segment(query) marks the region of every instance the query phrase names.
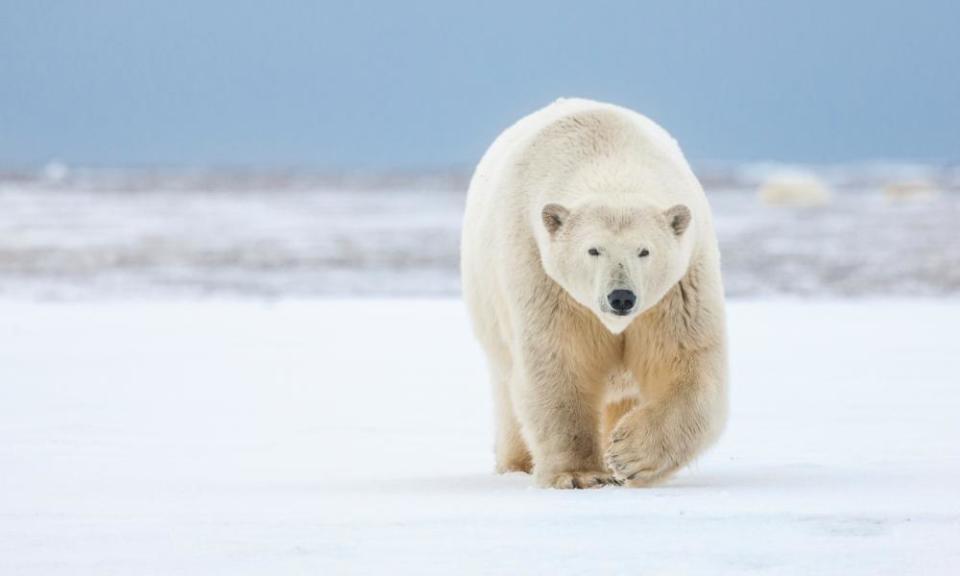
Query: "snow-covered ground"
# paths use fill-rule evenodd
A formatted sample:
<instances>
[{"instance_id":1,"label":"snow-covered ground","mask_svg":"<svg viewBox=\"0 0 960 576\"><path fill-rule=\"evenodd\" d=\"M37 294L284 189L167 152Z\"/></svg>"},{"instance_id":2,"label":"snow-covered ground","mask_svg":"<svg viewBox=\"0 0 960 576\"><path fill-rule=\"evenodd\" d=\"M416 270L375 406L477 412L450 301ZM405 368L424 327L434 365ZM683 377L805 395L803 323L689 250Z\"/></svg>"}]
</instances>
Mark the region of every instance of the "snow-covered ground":
<instances>
[{"instance_id":1,"label":"snow-covered ground","mask_svg":"<svg viewBox=\"0 0 960 576\"><path fill-rule=\"evenodd\" d=\"M730 427L714 450L666 486L650 489L538 490L525 475L496 476L492 472L490 405L482 357L471 339L463 306L454 300L229 302L151 301L48 303L8 300L0 303L0 574L733 574L960 574L960 358L960 302L909 300L842 302L733 302L730 307L733 394Z\"/></svg>"}]
</instances>

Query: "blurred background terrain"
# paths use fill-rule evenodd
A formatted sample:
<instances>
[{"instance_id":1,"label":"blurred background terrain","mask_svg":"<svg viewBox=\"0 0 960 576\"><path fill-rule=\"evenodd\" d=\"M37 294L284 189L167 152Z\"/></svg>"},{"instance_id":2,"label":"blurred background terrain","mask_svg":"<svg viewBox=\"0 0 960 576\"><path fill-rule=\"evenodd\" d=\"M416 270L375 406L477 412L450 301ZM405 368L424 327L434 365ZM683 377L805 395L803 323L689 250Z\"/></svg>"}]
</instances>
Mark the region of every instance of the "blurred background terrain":
<instances>
[{"instance_id":1,"label":"blurred background terrain","mask_svg":"<svg viewBox=\"0 0 960 576\"><path fill-rule=\"evenodd\" d=\"M53 299L144 296L157 297L243 297L266 298L330 296L457 296L459 288L459 236L468 172L326 176L295 173L92 171L73 172L53 164L42 172L0 176L0 294ZM830 197L808 199L809 190L801 185L798 198L764 200L757 192L767 182L776 180L779 167L742 166L699 170L715 213L728 296L743 298L783 295L811 297L938 296L960 295L960 169L888 165L824 168L814 184L829 186Z\"/></svg>"}]
</instances>

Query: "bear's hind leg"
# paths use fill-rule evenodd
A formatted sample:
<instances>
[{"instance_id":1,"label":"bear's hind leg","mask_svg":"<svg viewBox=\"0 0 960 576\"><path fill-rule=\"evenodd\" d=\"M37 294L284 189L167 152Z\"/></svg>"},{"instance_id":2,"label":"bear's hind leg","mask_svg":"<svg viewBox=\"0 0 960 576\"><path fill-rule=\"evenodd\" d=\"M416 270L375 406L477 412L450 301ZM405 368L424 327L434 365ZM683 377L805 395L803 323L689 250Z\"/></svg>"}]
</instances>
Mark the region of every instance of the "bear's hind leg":
<instances>
[{"instance_id":1,"label":"bear's hind leg","mask_svg":"<svg viewBox=\"0 0 960 576\"><path fill-rule=\"evenodd\" d=\"M530 473L533 467L532 456L522 435L520 425L515 414L510 395L509 382L510 376L506 374L495 374L493 378L494 394L495 424L496 429L495 446L496 469L497 473L518 472Z\"/></svg>"}]
</instances>

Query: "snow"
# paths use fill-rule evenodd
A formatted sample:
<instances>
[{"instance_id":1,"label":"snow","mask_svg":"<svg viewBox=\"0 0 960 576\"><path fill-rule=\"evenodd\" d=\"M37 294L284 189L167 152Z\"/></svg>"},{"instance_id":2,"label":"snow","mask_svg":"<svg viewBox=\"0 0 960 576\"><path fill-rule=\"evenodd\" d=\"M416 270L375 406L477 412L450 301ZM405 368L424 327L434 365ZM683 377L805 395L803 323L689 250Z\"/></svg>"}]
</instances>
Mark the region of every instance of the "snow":
<instances>
[{"instance_id":1,"label":"snow","mask_svg":"<svg viewBox=\"0 0 960 576\"><path fill-rule=\"evenodd\" d=\"M638 574L960 574L960 389L960 353L955 335L960 318L957 300L757 301L731 303L732 399L730 427L717 446L672 482L654 489L540 490L525 476L492 474L490 402L482 357L470 334L463 305L452 300L152 301L37 302L7 299L0 309L0 574Z\"/></svg>"}]
</instances>

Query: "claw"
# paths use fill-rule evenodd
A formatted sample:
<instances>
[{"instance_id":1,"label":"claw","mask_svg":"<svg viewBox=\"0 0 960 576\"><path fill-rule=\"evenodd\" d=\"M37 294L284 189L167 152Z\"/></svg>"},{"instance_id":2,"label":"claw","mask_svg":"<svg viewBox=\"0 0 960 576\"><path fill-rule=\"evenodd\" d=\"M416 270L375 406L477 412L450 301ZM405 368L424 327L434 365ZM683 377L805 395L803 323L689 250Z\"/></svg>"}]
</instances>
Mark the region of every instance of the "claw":
<instances>
[{"instance_id":1,"label":"claw","mask_svg":"<svg viewBox=\"0 0 960 576\"><path fill-rule=\"evenodd\" d=\"M560 473L556 475L551 479L545 479L541 480L541 485L561 489L580 489L599 488L608 485L619 485L619 481L610 474L603 472L582 471L584 472L570 472Z\"/></svg>"}]
</instances>

